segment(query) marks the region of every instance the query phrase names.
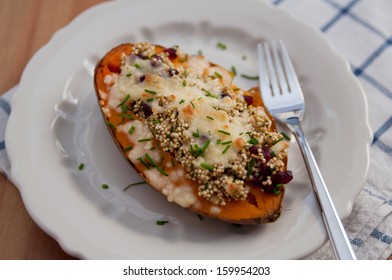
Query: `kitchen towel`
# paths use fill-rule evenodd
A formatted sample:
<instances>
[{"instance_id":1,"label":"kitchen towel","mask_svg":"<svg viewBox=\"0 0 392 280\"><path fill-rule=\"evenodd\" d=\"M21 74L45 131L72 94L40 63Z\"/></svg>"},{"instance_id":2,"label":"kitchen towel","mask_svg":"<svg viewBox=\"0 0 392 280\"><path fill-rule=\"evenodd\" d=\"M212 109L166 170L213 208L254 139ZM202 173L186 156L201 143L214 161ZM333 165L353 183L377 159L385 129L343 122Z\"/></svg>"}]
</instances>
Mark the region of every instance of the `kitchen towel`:
<instances>
[{"instance_id":1,"label":"kitchen towel","mask_svg":"<svg viewBox=\"0 0 392 280\"><path fill-rule=\"evenodd\" d=\"M344 56L349 62L354 75L358 78L366 93L369 107L369 120L374 136L370 151L370 167L367 181L363 189L355 201L351 215L343 221L346 230L358 259L368 259L373 260L390 258L392 251L392 123L392 0L274 0L269 2L321 31L326 38L331 42L338 52ZM10 173L10 164L7 156L4 136L8 117L12 109L10 104L10 100L17 86L16 86L0 97L0 169L7 177ZM334 255L329 242L306 259L334 259Z\"/></svg>"}]
</instances>

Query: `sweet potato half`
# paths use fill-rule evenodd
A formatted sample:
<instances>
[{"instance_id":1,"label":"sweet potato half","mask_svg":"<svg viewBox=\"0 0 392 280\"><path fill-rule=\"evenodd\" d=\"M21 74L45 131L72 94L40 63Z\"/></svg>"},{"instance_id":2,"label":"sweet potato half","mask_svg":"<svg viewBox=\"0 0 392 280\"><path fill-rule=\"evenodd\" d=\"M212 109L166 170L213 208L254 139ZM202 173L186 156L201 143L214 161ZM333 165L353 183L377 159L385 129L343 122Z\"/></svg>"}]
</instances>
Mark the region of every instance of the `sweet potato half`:
<instances>
[{"instance_id":1,"label":"sweet potato half","mask_svg":"<svg viewBox=\"0 0 392 280\"><path fill-rule=\"evenodd\" d=\"M122 44L112 49L100 60L95 69L94 86L104 120L117 146L129 162L151 186L165 196L168 200L199 214L238 224L251 224L273 222L280 216L285 186L292 178L291 172L286 169L287 161L287 144L285 135L277 132L273 119L264 107L257 87L246 92L233 84L234 73L206 60L203 55L189 55L184 53L177 47L168 48L143 42Z\"/></svg>"}]
</instances>

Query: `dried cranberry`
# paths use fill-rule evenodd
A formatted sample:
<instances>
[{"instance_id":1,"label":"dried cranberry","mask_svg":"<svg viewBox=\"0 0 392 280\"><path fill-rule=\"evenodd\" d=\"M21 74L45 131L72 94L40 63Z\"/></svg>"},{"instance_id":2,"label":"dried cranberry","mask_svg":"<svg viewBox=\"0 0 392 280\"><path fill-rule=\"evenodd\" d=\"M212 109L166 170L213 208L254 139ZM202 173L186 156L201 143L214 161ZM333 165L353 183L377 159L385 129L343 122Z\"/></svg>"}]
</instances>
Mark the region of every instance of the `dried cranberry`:
<instances>
[{"instance_id":1,"label":"dried cranberry","mask_svg":"<svg viewBox=\"0 0 392 280\"><path fill-rule=\"evenodd\" d=\"M147 118L153 114L152 108L147 104L143 102L142 105L142 109L145 116Z\"/></svg>"},{"instance_id":2,"label":"dried cranberry","mask_svg":"<svg viewBox=\"0 0 392 280\"><path fill-rule=\"evenodd\" d=\"M270 147L264 146L262 148L262 152L264 159L265 157L266 162L268 162L272 157L271 152L269 148Z\"/></svg>"},{"instance_id":3,"label":"dried cranberry","mask_svg":"<svg viewBox=\"0 0 392 280\"><path fill-rule=\"evenodd\" d=\"M120 66L111 64L108 64L108 69L109 67L110 72L115 73L121 73L121 69Z\"/></svg>"},{"instance_id":4,"label":"dried cranberry","mask_svg":"<svg viewBox=\"0 0 392 280\"><path fill-rule=\"evenodd\" d=\"M145 80L146 76L144 75L143 75L139 77L139 81L142 82Z\"/></svg>"},{"instance_id":5,"label":"dried cranberry","mask_svg":"<svg viewBox=\"0 0 392 280\"><path fill-rule=\"evenodd\" d=\"M244 95L243 97L248 106L253 104L254 98L252 96Z\"/></svg>"},{"instance_id":6,"label":"dried cranberry","mask_svg":"<svg viewBox=\"0 0 392 280\"><path fill-rule=\"evenodd\" d=\"M260 147L256 146L252 146L249 148L249 152L254 155L257 155L258 153L258 151Z\"/></svg>"},{"instance_id":7,"label":"dried cranberry","mask_svg":"<svg viewBox=\"0 0 392 280\"><path fill-rule=\"evenodd\" d=\"M177 56L177 50L173 48L168 48L163 51L168 54L169 59L175 59Z\"/></svg>"},{"instance_id":8,"label":"dried cranberry","mask_svg":"<svg viewBox=\"0 0 392 280\"><path fill-rule=\"evenodd\" d=\"M270 176L272 173L272 171L270 167L263 163L259 165L259 176L260 176L259 180L262 181L268 176Z\"/></svg>"},{"instance_id":9,"label":"dried cranberry","mask_svg":"<svg viewBox=\"0 0 392 280\"><path fill-rule=\"evenodd\" d=\"M273 185L282 184L286 184L290 182L293 178L292 172L289 170L285 170L287 171L279 171L272 175L272 181Z\"/></svg>"}]
</instances>

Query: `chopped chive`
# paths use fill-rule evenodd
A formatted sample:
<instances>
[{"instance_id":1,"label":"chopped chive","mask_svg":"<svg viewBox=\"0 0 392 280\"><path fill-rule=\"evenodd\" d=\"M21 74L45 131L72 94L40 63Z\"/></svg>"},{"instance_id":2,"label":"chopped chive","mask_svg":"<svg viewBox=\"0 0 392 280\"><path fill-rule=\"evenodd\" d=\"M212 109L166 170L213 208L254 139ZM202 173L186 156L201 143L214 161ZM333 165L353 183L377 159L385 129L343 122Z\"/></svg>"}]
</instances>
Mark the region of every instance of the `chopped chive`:
<instances>
[{"instance_id":1,"label":"chopped chive","mask_svg":"<svg viewBox=\"0 0 392 280\"><path fill-rule=\"evenodd\" d=\"M220 139L218 139L217 142L218 145L222 143L222 140Z\"/></svg>"},{"instance_id":2,"label":"chopped chive","mask_svg":"<svg viewBox=\"0 0 392 280\"><path fill-rule=\"evenodd\" d=\"M223 77L222 74L216 71L214 73L216 77L220 78L221 79Z\"/></svg>"},{"instance_id":3,"label":"chopped chive","mask_svg":"<svg viewBox=\"0 0 392 280\"><path fill-rule=\"evenodd\" d=\"M79 170L83 170L85 165L83 164L85 163L80 163L80 165L78 167Z\"/></svg>"},{"instance_id":4,"label":"chopped chive","mask_svg":"<svg viewBox=\"0 0 392 280\"><path fill-rule=\"evenodd\" d=\"M246 79L253 80L258 80L259 78L259 76L252 76L244 74L241 74L241 77Z\"/></svg>"},{"instance_id":5,"label":"chopped chive","mask_svg":"<svg viewBox=\"0 0 392 280\"><path fill-rule=\"evenodd\" d=\"M223 130L218 130L218 132L219 132L226 135L232 135L228 132Z\"/></svg>"},{"instance_id":6,"label":"chopped chive","mask_svg":"<svg viewBox=\"0 0 392 280\"><path fill-rule=\"evenodd\" d=\"M125 104L128 100L130 97L130 96L128 93L117 107L119 107L125 105Z\"/></svg>"},{"instance_id":7,"label":"chopped chive","mask_svg":"<svg viewBox=\"0 0 392 280\"><path fill-rule=\"evenodd\" d=\"M232 143L231 139L230 141L226 141L221 143L223 145L227 145Z\"/></svg>"},{"instance_id":8,"label":"chopped chive","mask_svg":"<svg viewBox=\"0 0 392 280\"><path fill-rule=\"evenodd\" d=\"M251 132L249 132L245 133L248 134L249 138L250 136L250 140L246 143L248 143L252 145L257 145L259 143L257 139L252 136L251 137Z\"/></svg>"},{"instance_id":9,"label":"chopped chive","mask_svg":"<svg viewBox=\"0 0 392 280\"><path fill-rule=\"evenodd\" d=\"M149 98L145 100L147 101L145 102L150 102L154 101L154 98Z\"/></svg>"},{"instance_id":10,"label":"chopped chive","mask_svg":"<svg viewBox=\"0 0 392 280\"><path fill-rule=\"evenodd\" d=\"M159 220L157 222L156 220L156 225L166 225L164 224L169 223L169 221Z\"/></svg>"},{"instance_id":11,"label":"chopped chive","mask_svg":"<svg viewBox=\"0 0 392 280\"><path fill-rule=\"evenodd\" d=\"M101 185L102 189L108 189L109 188L108 184L103 184Z\"/></svg>"},{"instance_id":12,"label":"chopped chive","mask_svg":"<svg viewBox=\"0 0 392 280\"><path fill-rule=\"evenodd\" d=\"M134 120L134 117L133 116L128 114L125 114L121 113L123 114L119 114L117 115L123 118L126 118L132 120Z\"/></svg>"},{"instance_id":13,"label":"chopped chive","mask_svg":"<svg viewBox=\"0 0 392 280\"><path fill-rule=\"evenodd\" d=\"M273 189L273 193L277 195L281 193L281 189L284 188L284 184L277 184Z\"/></svg>"},{"instance_id":14,"label":"chopped chive","mask_svg":"<svg viewBox=\"0 0 392 280\"><path fill-rule=\"evenodd\" d=\"M225 154L231 146L232 145L227 145L223 151L222 154Z\"/></svg>"},{"instance_id":15,"label":"chopped chive","mask_svg":"<svg viewBox=\"0 0 392 280\"><path fill-rule=\"evenodd\" d=\"M153 123L156 124L160 124L162 122L158 119L156 120L154 120Z\"/></svg>"},{"instance_id":16,"label":"chopped chive","mask_svg":"<svg viewBox=\"0 0 392 280\"><path fill-rule=\"evenodd\" d=\"M245 56L244 54L242 57L242 60L246 60L247 58L246 54Z\"/></svg>"},{"instance_id":17,"label":"chopped chive","mask_svg":"<svg viewBox=\"0 0 392 280\"><path fill-rule=\"evenodd\" d=\"M225 50L227 49L227 47L224 43L220 42L219 43L218 41L216 46L220 49Z\"/></svg>"},{"instance_id":18,"label":"chopped chive","mask_svg":"<svg viewBox=\"0 0 392 280\"><path fill-rule=\"evenodd\" d=\"M132 134L134 132L135 128L136 127L132 125L128 132L130 134Z\"/></svg>"},{"instance_id":19,"label":"chopped chive","mask_svg":"<svg viewBox=\"0 0 392 280\"><path fill-rule=\"evenodd\" d=\"M276 157L277 155L275 151L271 151L271 155L272 157Z\"/></svg>"},{"instance_id":20,"label":"chopped chive","mask_svg":"<svg viewBox=\"0 0 392 280\"><path fill-rule=\"evenodd\" d=\"M135 68L140 69L141 69L141 65L137 63L134 64Z\"/></svg>"},{"instance_id":21,"label":"chopped chive","mask_svg":"<svg viewBox=\"0 0 392 280\"><path fill-rule=\"evenodd\" d=\"M186 85L186 80L185 81L184 79L182 84L184 88Z\"/></svg>"},{"instance_id":22,"label":"chopped chive","mask_svg":"<svg viewBox=\"0 0 392 280\"><path fill-rule=\"evenodd\" d=\"M110 127L114 129L116 129L116 127L112 122L108 121L106 121L106 124Z\"/></svg>"},{"instance_id":23,"label":"chopped chive","mask_svg":"<svg viewBox=\"0 0 392 280\"><path fill-rule=\"evenodd\" d=\"M181 100L179 103L179 104L183 104L185 101L186 100L182 99Z\"/></svg>"},{"instance_id":24,"label":"chopped chive","mask_svg":"<svg viewBox=\"0 0 392 280\"><path fill-rule=\"evenodd\" d=\"M203 154L205 150L206 150L209 145L211 141L212 140L207 140L204 144L202 148L201 149L201 153Z\"/></svg>"},{"instance_id":25,"label":"chopped chive","mask_svg":"<svg viewBox=\"0 0 392 280\"><path fill-rule=\"evenodd\" d=\"M133 74L130 73L126 74L126 77L131 77L132 75Z\"/></svg>"},{"instance_id":26,"label":"chopped chive","mask_svg":"<svg viewBox=\"0 0 392 280\"><path fill-rule=\"evenodd\" d=\"M141 181L141 182L132 183L126 186L123 190L124 193L128 188L129 188L133 186L144 184L147 183L145 181Z\"/></svg>"},{"instance_id":27,"label":"chopped chive","mask_svg":"<svg viewBox=\"0 0 392 280\"><path fill-rule=\"evenodd\" d=\"M172 163L172 167L176 166L175 165L175 161L172 157L171 161Z\"/></svg>"},{"instance_id":28,"label":"chopped chive","mask_svg":"<svg viewBox=\"0 0 392 280\"><path fill-rule=\"evenodd\" d=\"M164 171L154 160L147 152L145 155L145 156L150 162L159 172L165 176L168 176L168 174L164 172Z\"/></svg>"},{"instance_id":29,"label":"chopped chive","mask_svg":"<svg viewBox=\"0 0 392 280\"><path fill-rule=\"evenodd\" d=\"M257 139L252 137L251 138L248 142L249 144L253 145L257 145L259 143Z\"/></svg>"},{"instance_id":30,"label":"chopped chive","mask_svg":"<svg viewBox=\"0 0 392 280\"><path fill-rule=\"evenodd\" d=\"M201 90L207 94L205 95L213 98L219 98L217 96L213 94L206 90L207 89L202 88Z\"/></svg>"},{"instance_id":31,"label":"chopped chive","mask_svg":"<svg viewBox=\"0 0 392 280\"><path fill-rule=\"evenodd\" d=\"M214 168L212 165L205 163L201 163L200 166L210 171L212 171Z\"/></svg>"},{"instance_id":32,"label":"chopped chive","mask_svg":"<svg viewBox=\"0 0 392 280\"><path fill-rule=\"evenodd\" d=\"M136 160L139 160L147 169L151 169L151 166L145 161L144 161L143 157L140 157Z\"/></svg>"},{"instance_id":33,"label":"chopped chive","mask_svg":"<svg viewBox=\"0 0 392 280\"><path fill-rule=\"evenodd\" d=\"M147 142L152 140L152 138L142 138L144 139L139 139L138 142Z\"/></svg>"},{"instance_id":34,"label":"chopped chive","mask_svg":"<svg viewBox=\"0 0 392 280\"><path fill-rule=\"evenodd\" d=\"M208 119L213 120L214 120L214 118L209 116L207 116Z\"/></svg>"},{"instance_id":35,"label":"chopped chive","mask_svg":"<svg viewBox=\"0 0 392 280\"><path fill-rule=\"evenodd\" d=\"M198 55L203 55L203 54L202 50L198 50Z\"/></svg>"},{"instance_id":36,"label":"chopped chive","mask_svg":"<svg viewBox=\"0 0 392 280\"><path fill-rule=\"evenodd\" d=\"M129 151L133 149L133 146L128 146L124 148L125 151Z\"/></svg>"},{"instance_id":37,"label":"chopped chive","mask_svg":"<svg viewBox=\"0 0 392 280\"><path fill-rule=\"evenodd\" d=\"M191 100L190 102L193 108L195 108L195 106L193 102Z\"/></svg>"},{"instance_id":38,"label":"chopped chive","mask_svg":"<svg viewBox=\"0 0 392 280\"><path fill-rule=\"evenodd\" d=\"M156 94L156 91L147 89L144 90L144 91L151 94Z\"/></svg>"},{"instance_id":39,"label":"chopped chive","mask_svg":"<svg viewBox=\"0 0 392 280\"><path fill-rule=\"evenodd\" d=\"M249 163L248 167L247 168L247 172L246 176L249 177L252 172L254 166L255 160L256 159L252 158Z\"/></svg>"},{"instance_id":40,"label":"chopped chive","mask_svg":"<svg viewBox=\"0 0 392 280\"><path fill-rule=\"evenodd\" d=\"M272 143L272 145L274 145L280 142L286 138L283 137L279 139Z\"/></svg>"},{"instance_id":41,"label":"chopped chive","mask_svg":"<svg viewBox=\"0 0 392 280\"><path fill-rule=\"evenodd\" d=\"M200 134L198 128L197 131L192 133L192 136L198 138L200 137Z\"/></svg>"},{"instance_id":42,"label":"chopped chive","mask_svg":"<svg viewBox=\"0 0 392 280\"><path fill-rule=\"evenodd\" d=\"M235 77L237 75L237 71L235 66L232 66L231 69L231 71L234 75Z\"/></svg>"},{"instance_id":43,"label":"chopped chive","mask_svg":"<svg viewBox=\"0 0 392 280\"><path fill-rule=\"evenodd\" d=\"M286 141L290 141L291 139L286 133L282 132L280 134L284 137Z\"/></svg>"}]
</instances>

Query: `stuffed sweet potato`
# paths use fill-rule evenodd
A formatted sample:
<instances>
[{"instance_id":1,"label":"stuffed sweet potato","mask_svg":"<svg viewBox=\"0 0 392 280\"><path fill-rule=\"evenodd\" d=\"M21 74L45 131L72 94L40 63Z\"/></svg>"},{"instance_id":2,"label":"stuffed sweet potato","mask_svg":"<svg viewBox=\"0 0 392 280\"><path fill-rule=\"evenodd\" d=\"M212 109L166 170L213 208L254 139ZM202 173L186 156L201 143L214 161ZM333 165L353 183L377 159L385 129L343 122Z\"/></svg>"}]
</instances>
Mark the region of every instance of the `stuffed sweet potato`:
<instances>
[{"instance_id":1,"label":"stuffed sweet potato","mask_svg":"<svg viewBox=\"0 0 392 280\"><path fill-rule=\"evenodd\" d=\"M236 87L233 83L234 73L208 61L201 55L189 55L182 52L178 47L166 48L144 42L133 44L123 44L109 51L96 66L94 80L96 93L103 117L116 144L131 164L150 185L166 197L170 201L199 214L238 224L248 224L272 222L279 218L286 184L293 178L291 172L286 170L287 158L287 143L282 135L276 131L275 123L264 107L257 88L245 91Z\"/></svg>"}]
</instances>

